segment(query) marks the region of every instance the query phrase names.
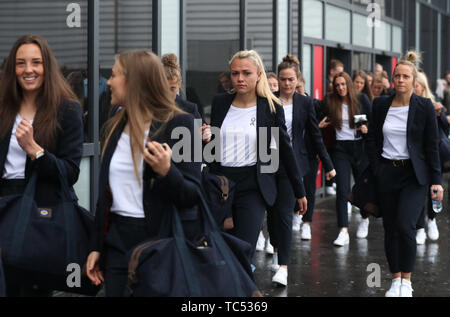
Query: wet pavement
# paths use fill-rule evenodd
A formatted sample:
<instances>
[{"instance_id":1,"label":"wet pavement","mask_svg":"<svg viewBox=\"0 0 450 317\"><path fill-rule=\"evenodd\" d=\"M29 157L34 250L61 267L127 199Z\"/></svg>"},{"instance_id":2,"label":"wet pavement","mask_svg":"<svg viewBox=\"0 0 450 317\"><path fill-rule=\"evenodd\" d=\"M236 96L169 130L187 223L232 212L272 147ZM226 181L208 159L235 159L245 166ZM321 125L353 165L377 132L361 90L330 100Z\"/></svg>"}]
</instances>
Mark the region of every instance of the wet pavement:
<instances>
[{"instance_id":1,"label":"wet pavement","mask_svg":"<svg viewBox=\"0 0 450 317\"><path fill-rule=\"evenodd\" d=\"M316 204L312 227L312 241L301 241L300 232L293 232L291 262L289 268L288 287L278 287L271 282L273 274L270 269L272 262L272 256L262 252L256 252L254 261L256 266L255 277L257 284L265 297L383 297L392 282L384 251L383 240L384 233L381 219L370 218L369 234L367 239L356 239L356 233L360 218L359 213L354 209L349 219L350 244L344 247L333 247L333 241L337 238L338 232L335 210L335 196L329 196L324 198L318 198ZM414 297L450 297L450 213L448 192L450 177L446 176L444 180L445 195L443 212L437 216L437 222L440 233L440 239L436 242L426 241L425 245L418 246L415 268L412 278ZM377 282L374 269L368 270L368 265L379 265L379 279ZM72 297L77 295L60 292L55 292L54 297ZM367 281L380 284L373 287L368 286ZM102 298L105 291L101 290L97 296Z\"/></svg>"},{"instance_id":2,"label":"wet pavement","mask_svg":"<svg viewBox=\"0 0 450 317\"><path fill-rule=\"evenodd\" d=\"M256 252L255 259L256 270L253 274L264 296L275 297L384 297L385 292L390 288L392 277L390 273L384 251L383 238L384 232L381 219L370 218L369 234L367 239L356 239L356 233L360 218L359 213L354 209L349 219L350 244L344 247L334 247L333 243L339 232L335 210L335 199L333 195L317 200L312 226L312 241L301 241L300 232L293 232L291 260L289 270L287 287L276 287L271 281L273 274L270 269L272 262L272 257L264 252ZM450 229L450 211L447 192L449 177L445 177L445 186L444 209L437 217L437 222L440 233L439 241L433 242L427 239L425 245L418 246L415 268L412 277L413 297L450 297L450 249L449 245ZM375 266L379 264L380 274L379 285L372 285L377 284ZM374 287L368 287L368 282Z\"/></svg>"}]
</instances>

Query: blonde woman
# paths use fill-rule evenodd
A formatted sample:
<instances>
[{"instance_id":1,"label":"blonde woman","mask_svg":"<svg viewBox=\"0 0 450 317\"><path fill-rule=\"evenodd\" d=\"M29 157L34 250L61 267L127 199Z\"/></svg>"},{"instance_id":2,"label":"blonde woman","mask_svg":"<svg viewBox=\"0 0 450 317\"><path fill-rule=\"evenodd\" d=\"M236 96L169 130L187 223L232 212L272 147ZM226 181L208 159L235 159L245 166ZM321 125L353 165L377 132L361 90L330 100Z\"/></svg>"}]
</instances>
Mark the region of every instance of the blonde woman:
<instances>
[{"instance_id":1,"label":"blonde woman","mask_svg":"<svg viewBox=\"0 0 450 317\"><path fill-rule=\"evenodd\" d=\"M278 170L266 171L268 165L276 163L276 157L267 163L262 154L270 153L277 147L280 157L280 163L285 167L296 199L299 203L302 214L306 212L307 204L303 183L296 162L285 124L284 113L280 100L274 96L270 89L262 61L257 51L238 51L230 61L231 80L234 88L231 93L220 94L215 97L212 104L211 121L211 126L221 128L222 161L211 164L211 172L228 177L236 183L236 190L233 205L233 215L234 227L232 234L245 241L249 242L254 250L263 221L266 208L274 204L277 193L276 182L274 174ZM271 128L279 129L279 144L273 141ZM261 143L261 139L266 139L266 144Z\"/></svg>"},{"instance_id":2,"label":"blonde woman","mask_svg":"<svg viewBox=\"0 0 450 317\"><path fill-rule=\"evenodd\" d=\"M385 250L390 270L393 275L391 287L386 293L385 297L412 297L413 292L411 278L415 260L417 247L416 242L416 227L423 208L427 191L437 190L437 195L432 194L433 200L442 201L443 197L442 179L439 155L439 138L435 111L431 100L414 94L414 86L418 73L415 63L418 59L418 54L409 51L404 59L399 62L394 70L393 81L396 94L374 99L371 127L366 145L372 170L375 175L378 198L382 215L385 234Z\"/></svg>"},{"instance_id":3,"label":"blonde woman","mask_svg":"<svg viewBox=\"0 0 450 317\"><path fill-rule=\"evenodd\" d=\"M416 79L414 91L417 95L431 100L435 109L439 130L448 136L449 132L449 124L446 117L445 108L438 102L436 100L429 87L428 80L426 74L419 71ZM432 206L430 193L429 192L426 206L428 219L427 228L427 234L425 231L425 220L424 222L425 209L423 212L423 216L420 217L418 225L418 229L416 235L416 241L418 245L424 244L428 233L428 238L433 241L439 240L439 232L436 221L436 214L433 210Z\"/></svg>"},{"instance_id":4,"label":"blonde woman","mask_svg":"<svg viewBox=\"0 0 450 317\"><path fill-rule=\"evenodd\" d=\"M112 105L123 107L106 123L105 134L106 138L103 146L98 199L96 214L97 237L92 242L92 250L87 261L87 274L94 284L98 285L105 281L106 296L123 296L126 285L128 270L125 254L133 247L147 238L168 237L171 231L170 210L176 206L179 211L194 206L197 202L197 189L200 184L200 163L195 163L192 158L187 162L175 163L172 159L172 147L179 140L171 139L171 133L177 127L186 127L191 133L191 144L194 144L194 117L185 113L175 106L174 99L170 91L165 72L160 59L150 51L140 50L123 53L117 56L108 85L111 89Z\"/></svg>"}]
</instances>

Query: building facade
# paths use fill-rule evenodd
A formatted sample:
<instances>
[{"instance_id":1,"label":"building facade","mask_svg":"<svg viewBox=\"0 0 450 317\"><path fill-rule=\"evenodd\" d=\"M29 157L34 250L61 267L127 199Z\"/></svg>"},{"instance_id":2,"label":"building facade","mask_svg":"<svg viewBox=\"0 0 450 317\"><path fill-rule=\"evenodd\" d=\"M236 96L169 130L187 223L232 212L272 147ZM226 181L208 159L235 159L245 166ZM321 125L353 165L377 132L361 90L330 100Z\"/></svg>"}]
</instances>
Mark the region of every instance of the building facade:
<instances>
[{"instance_id":1,"label":"building facade","mask_svg":"<svg viewBox=\"0 0 450 317\"><path fill-rule=\"evenodd\" d=\"M0 62L6 57L14 41L21 35L31 33L42 35L48 40L64 72L79 96L85 116L85 143L80 178L75 187L82 205L92 210L96 202L99 167L99 141L100 129L108 110L106 80L110 75L116 53L132 49L152 49L156 54L176 53L179 57L184 77L183 94L203 108L206 118L211 100L218 90L218 75L228 69L228 61L235 52L242 49L255 49L261 54L267 71L274 71L284 55L291 53L299 57L308 93L317 98L323 98L328 66L331 59L340 59L349 73L358 69L373 71L375 63L380 63L389 74L399 57L409 48L423 52L423 68L429 77L432 89L436 89L436 82L450 67L450 0L234 0L74 0L70 1L0 0Z\"/></svg>"}]
</instances>

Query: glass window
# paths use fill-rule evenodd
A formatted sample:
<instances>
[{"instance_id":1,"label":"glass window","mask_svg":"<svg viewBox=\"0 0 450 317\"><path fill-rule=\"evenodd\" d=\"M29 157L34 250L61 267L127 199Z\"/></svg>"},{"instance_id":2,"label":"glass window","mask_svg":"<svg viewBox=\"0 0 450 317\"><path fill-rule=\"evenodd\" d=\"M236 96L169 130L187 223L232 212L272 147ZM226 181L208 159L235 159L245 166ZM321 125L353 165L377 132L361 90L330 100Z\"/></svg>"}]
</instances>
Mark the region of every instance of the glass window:
<instances>
[{"instance_id":1,"label":"glass window","mask_svg":"<svg viewBox=\"0 0 450 317\"><path fill-rule=\"evenodd\" d=\"M323 2L315 0L303 0L303 27L304 37L320 38L319 39L323 38Z\"/></svg>"},{"instance_id":2,"label":"glass window","mask_svg":"<svg viewBox=\"0 0 450 317\"><path fill-rule=\"evenodd\" d=\"M381 20L379 28L377 25L375 28L375 48L378 49L388 51L392 50L391 49L391 25Z\"/></svg>"},{"instance_id":3,"label":"glass window","mask_svg":"<svg viewBox=\"0 0 450 317\"><path fill-rule=\"evenodd\" d=\"M256 50L262 57L266 70L272 71L273 49L273 0L248 0L247 19L247 45L248 49Z\"/></svg>"},{"instance_id":4,"label":"glass window","mask_svg":"<svg viewBox=\"0 0 450 317\"><path fill-rule=\"evenodd\" d=\"M288 22L289 24L288 17L288 0L278 0L278 13L277 11L278 17L278 51L277 62L281 62L282 58L287 55L288 51Z\"/></svg>"},{"instance_id":5,"label":"glass window","mask_svg":"<svg viewBox=\"0 0 450 317\"><path fill-rule=\"evenodd\" d=\"M400 27L394 26L393 25L393 30L392 35L393 33L393 38L392 45L393 43L392 51L399 53L402 53L403 49L401 48L403 47L402 40L402 30Z\"/></svg>"},{"instance_id":6,"label":"glass window","mask_svg":"<svg viewBox=\"0 0 450 317\"><path fill-rule=\"evenodd\" d=\"M92 160L88 157L81 159L80 168L80 172L79 177L77 182L74 186L74 189L79 200L79 205L90 211L90 160Z\"/></svg>"},{"instance_id":7,"label":"glass window","mask_svg":"<svg viewBox=\"0 0 450 317\"><path fill-rule=\"evenodd\" d=\"M420 46L422 53L422 58L424 62L422 66L429 79L437 78L437 50L438 52L437 43L437 12L429 7L421 4L420 17L420 21L421 26L420 31ZM434 91L436 85L434 80L431 80L430 84L430 88Z\"/></svg>"},{"instance_id":8,"label":"glass window","mask_svg":"<svg viewBox=\"0 0 450 317\"><path fill-rule=\"evenodd\" d=\"M161 2L161 43L161 55L168 53L173 53L179 56L180 48L179 50L180 42L180 0L166 0Z\"/></svg>"},{"instance_id":9,"label":"glass window","mask_svg":"<svg viewBox=\"0 0 450 317\"><path fill-rule=\"evenodd\" d=\"M302 60L300 60L302 67L303 72L302 73L305 80L305 92L309 95L311 96L311 91L312 91L311 87L313 86L312 83L313 78L312 77L312 45L304 45L303 48L303 56Z\"/></svg>"},{"instance_id":10,"label":"glass window","mask_svg":"<svg viewBox=\"0 0 450 317\"><path fill-rule=\"evenodd\" d=\"M68 78L71 85L77 95L84 114L84 122L88 123L87 95L83 88L83 81L86 76L88 24L87 11L87 0L74 2L68 1L33 1L7 1L1 0L0 5L0 65L5 57L6 58L14 43L21 35L36 34L45 38L52 49L64 75Z\"/></svg>"},{"instance_id":11,"label":"glass window","mask_svg":"<svg viewBox=\"0 0 450 317\"><path fill-rule=\"evenodd\" d=\"M447 0L431 0L431 2L432 4L445 12L447 8Z\"/></svg>"},{"instance_id":12,"label":"glass window","mask_svg":"<svg viewBox=\"0 0 450 317\"><path fill-rule=\"evenodd\" d=\"M198 0L186 0L186 28L187 50L186 91L187 99L197 104L200 110L204 109L205 118L209 118L210 110L210 105L214 95L223 90L218 77L222 73L229 70L228 62L231 58L240 48L239 17L239 0L224 0L220 1Z\"/></svg>"},{"instance_id":13,"label":"glass window","mask_svg":"<svg viewBox=\"0 0 450 317\"><path fill-rule=\"evenodd\" d=\"M366 47L373 47L373 28L369 27L368 21L368 17L366 16L354 13L353 16L353 44Z\"/></svg>"},{"instance_id":14,"label":"glass window","mask_svg":"<svg viewBox=\"0 0 450 317\"><path fill-rule=\"evenodd\" d=\"M292 54L299 57L299 36L300 38L299 29L299 0L293 0L292 3L292 50Z\"/></svg>"},{"instance_id":15,"label":"glass window","mask_svg":"<svg viewBox=\"0 0 450 317\"><path fill-rule=\"evenodd\" d=\"M372 55L368 53L356 52L353 53L352 65L352 69L353 71L358 70L370 71L371 69L372 59Z\"/></svg>"},{"instance_id":16,"label":"glass window","mask_svg":"<svg viewBox=\"0 0 450 317\"><path fill-rule=\"evenodd\" d=\"M99 125L100 129L104 123L108 118L111 110L110 99L110 91L106 84L107 80L111 74L111 70L115 61L115 55L125 51L137 49L152 49L152 1L140 0L102 0L100 3L100 71L99 94L100 112Z\"/></svg>"},{"instance_id":17,"label":"glass window","mask_svg":"<svg viewBox=\"0 0 450 317\"><path fill-rule=\"evenodd\" d=\"M326 5L326 34L325 36L327 40L331 40L344 43L350 43L350 19L351 21L350 11L330 5Z\"/></svg>"}]
</instances>

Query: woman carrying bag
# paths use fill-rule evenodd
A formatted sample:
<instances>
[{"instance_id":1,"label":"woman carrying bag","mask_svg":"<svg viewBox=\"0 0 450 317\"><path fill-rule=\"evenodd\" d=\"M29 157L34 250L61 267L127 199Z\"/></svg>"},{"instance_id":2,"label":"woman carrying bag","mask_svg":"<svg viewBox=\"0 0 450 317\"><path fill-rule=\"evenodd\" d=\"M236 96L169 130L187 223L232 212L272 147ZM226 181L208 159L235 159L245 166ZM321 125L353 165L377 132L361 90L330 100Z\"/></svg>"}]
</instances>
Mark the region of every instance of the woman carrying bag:
<instances>
[{"instance_id":1,"label":"woman carrying bag","mask_svg":"<svg viewBox=\"0 0 450 317\"><path fill-rule=\"evenodd\" d=\"M383 224L385 232L385 250L390 270L393 275L391 288L386 292L385 297L412 297L411 271L413 271L417 248L416 241L416 227L423 208L427 192L430 192L433 200L442 201L443 197L442 179L439 155L439 140L436 114L431 100L414 94L414 84L417 77L417 69L414 63L418 58L416 53L409 52L405 59L400 61L395 68L393 78L396 94L374 99L371 127L367 142L367 147L371 169L375 175L377 193L383 220Z\"/></svg>"},{"instance_id":2,"label":"woman carrying bag","mask_svg":"<svg viewBox=\"0 0 450 317\"><path fill-rule=\"evenodd\" d=\"M107 84L112 90L112 105L123 107L106 124L100 176L99 193L96 215L96 236L92 243L92 250L87 261L88 276L96 286L105 281L106 296L124 296L128 273L127 253L136 245L147 239L168 237L171 233L171 211L174 207L182 211L198 204L198 191L201 181L200 163L195 163L193 158L177 163L173 160L171 149L178 140L171 137L172 131L179 126L190 131L190 145L194 145L195 130L193 116L185 113L175 106L175 102L170 90L164 69L160 59L150 51L140 50L119 54ZM185 231L187 236L193 239L196 234L195 227Z\"/></svg>"},{"instance_id":3,"label":"woman carrying bag","mask_svg":"<svg viewBox=\"0 0 450 317\"><path fill-rule=\"evenodd\" d=\"M27 35L18 39L13 46L6 61L3 77L0 88L0 117L2 121L0 128L0 197L22 194L32 174L38 174L35 196L35 202L41 206L49 206L59 201L59 174L58 164L62 164L65 169L73 201L77 199L72 187L77 182L82 154L83 132L81 109L76 97L62 75L51 49L45 39L36 35ZM5 265L5 271L8 296L49 296L49 290L33 288L24 281L19 281L20 270Z\"/></svg>"},{"instance_id":4,"label":"woman carrying bag","mask_svg":"<svg viewBox=\"0 0 450 317\"><path fill-rule=\"evenodd\" d=\"M220 134L222 150L221 162L214 162L211 166L211 172L217 175L223 175L237 183L232 207L234 227L231 234L251 244L253 252L252 258L263 222L266 208L273 205L276 199L277 189L275 175L276 170L271 169L269 165L274 164L276 160L263 161L261 153L270 154L277 147L279 155L279 163L285 166L289 180L293 190L293 195L299 203L301 215L306 212L307 204L303 182L296 163L295 158L285 124L284 113L278 98L274 96L270 89L262 61L257 51L238 51L233 57L230 62L231 77L234 89L229 93L217 95L212 102L211 121L211 126L221 128ZM279 143L275 143L271 133L274 128L279 130ZM267 142L261 145L261 138Z\"/></svg>"}]
</instances>

